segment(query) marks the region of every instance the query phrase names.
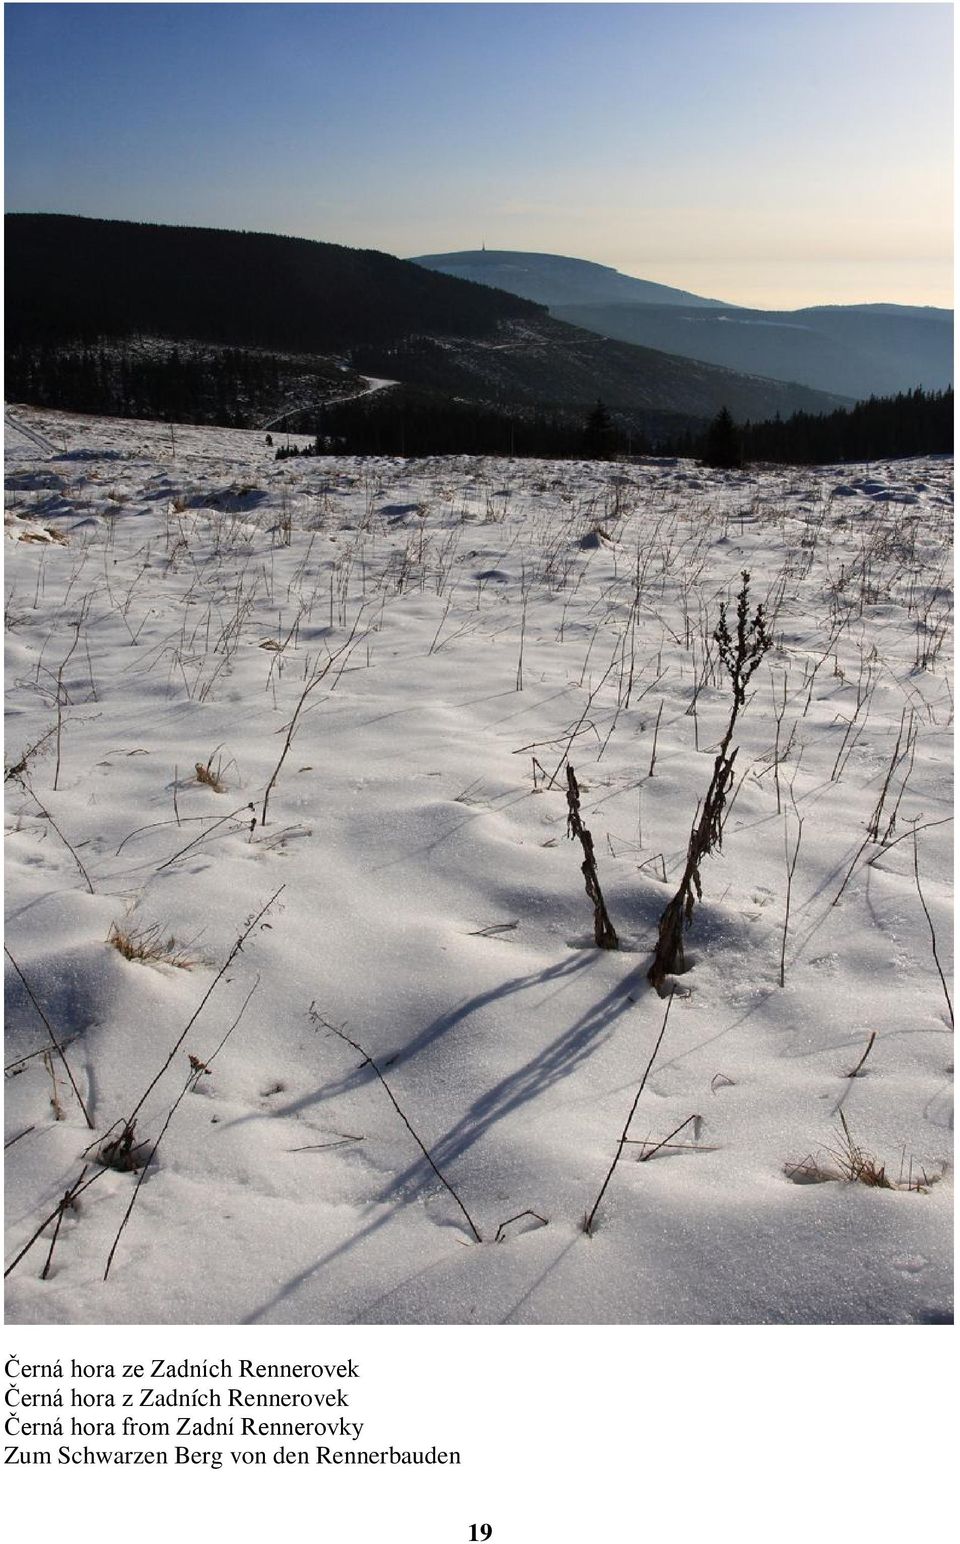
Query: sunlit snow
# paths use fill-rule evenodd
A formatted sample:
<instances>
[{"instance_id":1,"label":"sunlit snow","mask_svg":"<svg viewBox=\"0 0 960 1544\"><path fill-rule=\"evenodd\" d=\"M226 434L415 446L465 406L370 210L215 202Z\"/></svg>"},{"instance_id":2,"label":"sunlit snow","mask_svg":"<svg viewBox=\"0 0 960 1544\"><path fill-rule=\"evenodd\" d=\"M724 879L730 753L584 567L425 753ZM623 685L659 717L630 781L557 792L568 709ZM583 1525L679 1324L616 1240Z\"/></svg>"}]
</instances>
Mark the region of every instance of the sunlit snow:
<instances>
[{"instance_id":1,"label":"sunlit snow","mask_svg":"<svg viewBox=\"0 0 960 1544\"><path fill-rule=\"evenodd\" d=\"M611 465L510 460L275 459L260 433L85 418L19 407L7 435L7 1262L52 1218L7 1279L9 1319L47 1322L943 1322L950 1314L952 700L950 612L951 460L717 473L683 460ZM739 750L720 851L706 860L669 1022L590 1236L583 1232L659 1033L666 1004L646 982L659 918L676 885L731 701L712 634L745 569L774 636L738 726ZM577 846L566 839L565 760L574 766L620 951L596 950ZM137 1115L136 1137L152 1155L104 1282L106 1262L141 1175L98 1166L102 1143L137 1107L183 1038ZM437 1176L370 1065L330 1025L361 1046L481 1235ZM851 1141L891 1188L841 1177ZM158 959L127 959L107 940L117 931L158 944ZM220 979L216 976L252 917L277 896ZM91 1132L49 1034L58 1039L94 1126ZM785 942L786 877L802 822ZM56 1215L85 1168L91 1185Z\"/></svg>"}]
</instances>

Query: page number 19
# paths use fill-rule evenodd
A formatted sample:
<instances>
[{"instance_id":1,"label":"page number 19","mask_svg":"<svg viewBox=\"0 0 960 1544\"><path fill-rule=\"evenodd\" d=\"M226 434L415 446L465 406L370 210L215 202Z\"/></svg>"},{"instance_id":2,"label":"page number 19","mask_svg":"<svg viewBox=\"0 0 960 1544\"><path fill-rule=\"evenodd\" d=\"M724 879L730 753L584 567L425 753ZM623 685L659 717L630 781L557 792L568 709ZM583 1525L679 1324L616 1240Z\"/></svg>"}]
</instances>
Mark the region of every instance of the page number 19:
<instances>
[{"instance_id":1,"label":"page number 19","mask_svg":"<svg viewBox=\"0 0 960 1544\"><path fill-rule=\"evenodd\" d=\"M471 1525L469 1537L470 1544L484 1544L492 1538L493 1530L491 1524L485 1523L479 1525L475 1524Z\"/></svg>"}]
</instances>

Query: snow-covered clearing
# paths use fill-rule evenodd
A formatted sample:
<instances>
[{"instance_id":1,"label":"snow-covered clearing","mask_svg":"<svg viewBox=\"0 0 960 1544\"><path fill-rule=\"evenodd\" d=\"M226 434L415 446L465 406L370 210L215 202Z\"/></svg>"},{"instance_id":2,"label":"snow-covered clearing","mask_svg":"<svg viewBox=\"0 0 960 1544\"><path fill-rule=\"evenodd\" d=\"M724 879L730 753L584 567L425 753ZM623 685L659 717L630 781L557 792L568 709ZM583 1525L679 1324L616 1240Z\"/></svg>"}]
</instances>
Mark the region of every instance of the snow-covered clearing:
<instances>
[{"instance_id":1,"label":"snow-covered clearing","mask_svg":"<svg viewBox=\"0 0 960 1544\"><path fill-rule=\"evenodd\" d=\"M367 382L364 388L343 396L331 397L325 405L340 404L376 394L390 387L397 385L397 381L385 378L364 376L360 378ZM265 431L281 428L290 419L315 409L316 404L315 399L311 401L304 401L289 408L277 416L265 421L260 428Z\"/></svg>"},{"instance_id":2,"label":"snow-covered clearing","mask_svg":"<svg viewBox=\"0 0 960 1544\"><path fill-rule=\"evenodd\" d=\"M8 1263L53 1218L8 1278L8 1317L39 1322L944 1322L950 1315L952 1013L937 964L949 980L951 833L950 591L951 461L720 475L686 463L636 466L464 460L274 460L260 433L87 419L17 408L6 452L7 771L7 1167ZM775 635L742 715L722 852L708 858L670 1018L590 1236L583 1232L662 1026L666 1004L646 982L659 916L676 885L731 702L712 633L745 568ZM598 951L560 775L569 752L621 950ZM101 1168L95 1155L134 1113L146 1171ZM833 1177L846 1140L883 1167L891 1189ZM43 1021L58 1039L94 1129L89 1127ZM127 958L108 940L119 933L157 958ZM393 1099L472 1219L428 1164ZM221 977L238 937L274 897ZM783 970L787 870L795 856ZM105 1282L105 1263L143 1174ZM56 1210L83 1173L75 1204Z\"/></svg>"}]
</instances>

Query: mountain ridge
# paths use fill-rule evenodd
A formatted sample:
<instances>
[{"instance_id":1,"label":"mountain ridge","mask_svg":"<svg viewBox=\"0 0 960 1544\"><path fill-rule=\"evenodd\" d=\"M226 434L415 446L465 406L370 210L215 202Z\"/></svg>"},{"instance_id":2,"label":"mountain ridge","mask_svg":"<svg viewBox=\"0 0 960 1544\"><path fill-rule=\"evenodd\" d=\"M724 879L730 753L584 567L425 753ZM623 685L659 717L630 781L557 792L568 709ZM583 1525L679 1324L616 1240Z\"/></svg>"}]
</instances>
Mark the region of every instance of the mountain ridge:
<instances>
[{"instance_id":1,"label":"mountain ridge","mask_svg":"<svg viewBox=\"0 0 960 1544\"><path fill-rule=\"evenodd\" d=\"M582 302L584 295L601 296L610 303L633 300L638 303L673 304L711 308L727 304L683 289L625 275L613 267L588 260L553 254L482 248L453 253L423 255L409 259L416 265L474 282L501 288L535 302L551 307Z\"/></svg>"},{"instance_id":2,"label":"mountain ridge","mask_svg":"<svg viewBox=\"0 0 960 1544\"><path fill-rule=\"evenodd\" d=\"M837 405L839 397L670 355L661 351L601 336L553 317L539 303L484 284L470 283L376 251L283 236L56 215L6 216L8 388L27 401L42 388L47 405L116 412L116 344L151 338L161 340L169 355L162 363L163 382L150 386L150 360L125 359L120 374L133 372L129 404L158 397L188 413L195 398L226 404L227 422L258 421L288 401L298 362L312 355L318 375L317 402L329 400L330 371L341 368L523 411L560 409L581 419L600 397L621 414L625 428L642 427L658 411L702 420L726 405L738 417L756 419L800 410L825 411ZM278 357L255 360L256 350ZM110 343L113 357L98 357Z\"/></svg>"},{"instance_id":3,"label":"mountain ridge","mask_svg":"<svg viewBox=\"0 0 960 1544\"><path fill-rule=\"evenodd\" d=\"M547 306L552 316L606 337L751 375L803 384L812 389L856 399L922 388L939 390L953 382L953 315L945 308L904 306L883 302L805 307L793 311L745 307L714 301L629 276L589 261L546 254L498 251L439 254L411 261L428 264L431 270L505 288Z\"/></svg>"}]
</instances>

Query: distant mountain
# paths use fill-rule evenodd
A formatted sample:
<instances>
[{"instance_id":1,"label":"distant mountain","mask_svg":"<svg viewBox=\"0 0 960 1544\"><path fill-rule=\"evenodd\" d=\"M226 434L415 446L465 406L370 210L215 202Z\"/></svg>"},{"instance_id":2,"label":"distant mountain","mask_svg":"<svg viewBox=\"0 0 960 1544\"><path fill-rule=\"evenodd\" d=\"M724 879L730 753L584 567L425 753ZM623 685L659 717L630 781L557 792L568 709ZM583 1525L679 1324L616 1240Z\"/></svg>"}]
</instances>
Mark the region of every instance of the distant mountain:
<instances>
[{"instance_id":1,"label":"distant mountain","mask_svg":"<svg viewBox=\"0 0 960 1544\"><path fill-rule=\"evenodd\" d=\"M668 351L672 354L790 381L857 399L912 390L916 385L938 391L953 381L953 312L931 308L865 307L817 307L788 312L629 305L578 305L557 307L552 314L603 336Z\"/></svg>"},{"instance_id":2,"label":"distant mountain","mask_svg":"<svg viewBox=\"0 0 960 1544\"><path fill-rule=\"evenodd\" d=\"M601 397L626 430L648 428L658 415L703 419L727 405L739 419L830 409L837 397L606 339L555 318L527 298L449 276L387 255L281 236L44 215L6 216L7 394L82 411L143 412L143 404L156 404L157 415L256 425L300 402L306 413L362 389L357 372L502 409L581 415Z\"/></svg>"},{"instance_id":3,"label":"distant mountain","mask_svg":"<svg viewBox=\"0 0 960 1544\"><path fill-rule=\"evenodd\" d=\"M709 308L723 304L686 291L628 276L613 268L588 261L550 254L484 250L420 256L410 260L420 266L458 278L498 288L546 306L552 309L568 306L635 303Z\"/></svg>"},{"instance_id":4,"label":"distant mountain","mask_svg":"<svg viewBox=\"0 0 960 1544\"><path fill-rule=\"evenodd\" d=\"M838 404L839 398L784 382L744 375L708 364L610 340L542 313L535 317L502 322L491 339L413 337L387 348L354 350L353 366L369 373L496 404L513 403L570 410L592 406L598 398L646 428L650 414L667 413L701 419L713 417L724 404L738 420L784 416L796 411L823 412Z\"/></svg>"},{"instance_id":5,"label":"distant mountain","mask_svg":"<svg viewBox=\"0 0 960 1544\"><path fill-rule=\"evenodd\" d=\"M553 255L510 252L465 252L436 255L413 260L435 271L492 284L548 306L553 316L606 337L760 376L803 384L817 390L857 399L911 390L917 386L938 390L953 382L953 314L950 310L879 303L850 306L822 306L793 311L766 311L733 306L633 278L597 264Z\"/></svg>"},{"instance_id":6,"label":"distant mountain","mask_svg":"<svg viewBox=\"0 0 960 1544\"><path fill-rule=\"evenodd\" d=\"M952 314L949 310L928 305L922 306L901 305L892 303L864 302L845 305L825 305L814 309L822 311L850 310L902 315L933 319Z\"/></svg>"}]
</instances>

